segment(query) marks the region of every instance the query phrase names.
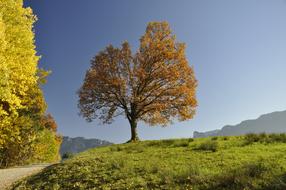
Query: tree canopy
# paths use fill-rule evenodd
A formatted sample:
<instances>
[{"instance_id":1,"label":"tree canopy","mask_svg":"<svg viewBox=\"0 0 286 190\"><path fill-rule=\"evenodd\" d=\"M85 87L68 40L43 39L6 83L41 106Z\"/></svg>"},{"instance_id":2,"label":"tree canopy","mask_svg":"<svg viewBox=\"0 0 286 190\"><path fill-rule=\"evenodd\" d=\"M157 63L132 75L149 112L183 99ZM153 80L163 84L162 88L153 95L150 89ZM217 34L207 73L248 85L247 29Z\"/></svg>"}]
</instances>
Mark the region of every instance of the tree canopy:
<instances>
[{"instance_id":1,"label":"tree canopy","mask_svg":"<svg viewBox=\"0 0 286 190\"><path fill-rule=\"evenodd\" d=\"M32 14L32 9L23 7L23 0L1 0L0 7L0 167L4 167L16 164L20 164L32 158L35 153L37 152L37 157L45 157L36 150L44 143L48 146L50 145L54 146L53 153L57 158L57 150L60 140L56 135L55 131L46 130L45 134L50 134L49 142L39 142L46 139L42 137L45 127L41 125L41 121L44 116L47 107L41 87L45 79L49 72L38 68L38 64L39 58L36 54L34 38L33 24L37 18Z\"/></svg>"},{"instance_id":2,"label":"tree canopy","mask_svg":"<svg viewBox=\"0 0 286 190\"><path fill-rule=\"evenodd\" d=\"M193 69L189 64L185 54L185 44L176 41L176 37L172 32L167 22L150 22L147 27L145 33L140 39L140 46L138 51L133 55L128 42L124 42L120 49L110 45L96 55L91 61L91 67L87 72L82 86L79 91L79 106L81 114L89 121L99 118L104 123L111 123L116 116L123 115L128 119L131 127L131 141L137 141L138 137L136 132L137 122L141 120L151 125L160 125L165 126L172 121L172 119L177 118L181 121L193 118L197 104L196 95L197 80L196 80Z\"/></svg>"}]
</instances>

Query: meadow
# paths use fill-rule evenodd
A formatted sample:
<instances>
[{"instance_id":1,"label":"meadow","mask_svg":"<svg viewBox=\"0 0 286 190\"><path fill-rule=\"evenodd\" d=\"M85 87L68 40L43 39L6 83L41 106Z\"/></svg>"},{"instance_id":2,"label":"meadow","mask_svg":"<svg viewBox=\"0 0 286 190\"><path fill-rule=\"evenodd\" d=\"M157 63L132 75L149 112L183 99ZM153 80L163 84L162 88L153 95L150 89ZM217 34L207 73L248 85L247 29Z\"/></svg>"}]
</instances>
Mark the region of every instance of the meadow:
<instances>
[{"instance_id":1,"label":"meadow","mask_svg":"<svg viewBox=\"0 0 286 190\"><path fill-rule=\"evenodd\" d=\"M270 135L262 134L257 135L253 134L249 134L245 136L229 137L214 137L194 139L174 139L151 141L114 145L92 149L74 156L58 164L49 167L45 169L40 173L17 182L12 189L31 189L35 190L39 189L43 190L48 189L70 189L68 190L95 189L109 190L118 189L179 189L202 190L286 190L286 134L274 134Z\"/></svg>"}]
</instances>

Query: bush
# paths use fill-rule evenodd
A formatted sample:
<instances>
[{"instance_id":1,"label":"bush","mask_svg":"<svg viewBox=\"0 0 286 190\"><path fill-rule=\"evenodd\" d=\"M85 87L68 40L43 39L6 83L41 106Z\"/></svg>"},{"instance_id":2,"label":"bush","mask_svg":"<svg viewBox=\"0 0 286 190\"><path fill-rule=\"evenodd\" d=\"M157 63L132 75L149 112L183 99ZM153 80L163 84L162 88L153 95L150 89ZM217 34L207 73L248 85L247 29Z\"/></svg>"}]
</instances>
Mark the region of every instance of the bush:
<instances>
[{"instance_id":1,"label":"bush","mask_svg":"<svg viewBox=\"0 0 286 190\"><path fill-rule=\"evenodd\" d=\"M279 134L270 134L269 137L270 141L273 142L279 142L286 143L286 134L285 133L281 133Z\"/></svg>"},{"instance_id":2,"label":"bush","mask_svg":"<svg viewBox=\"0 0 286 190\"><path fill-rule=\"evenodd\" d=\"M265 132L263 133L258 134L258 138L259 140L263 140L268 138L268 136Z\"/></svg>"},{"instance_id":3,"label":"bush","mask_svg":"<svg viewBox=\"0 0 286 190\"><path fill-rule=\"evenodd\" d=\"M217 176L210 180L212 181L206 190L227 190L231 189L236 190L244 189L248 190L253 189L258 189L254 187L256 185L254 181L256 181L253 179L259 178L265 173L269 171L269 169L260 162L256 163L248 163L238 168L229 171L224 174L220 175Z\"/></svg>"},{"instance_id":4,"label":"bush","mask_svg":"<svg viewBox=\"0 0 286 190\"><path fill-rule=\"evenodd\" d=\"M110 151L114 152L118 151L122 151L124 149L122 147L118 146L111 146L110 149Z\"/></svg>"},{"instance_id":5,"label":"bush","mask_svg":"<svg viewBox=\"0 0 286 190\"><path fill-rule=\"evenodd\" d=\"M6 141L5 146L0 148L0 167L4 168L7 167L23 165L34 163L55 162L59 160L60 158L59 154L59 150L61 142L61 137L57 136L55 132L41 127L36 125L32 120L26 117L19 117L16 124L23 127L21 127L17 136L9 139L9 141Z\"/></svg>"},{"instance_id":6,"label":"bush","mask_svg":"<svg viewBox=\"0 0 286 190\"><path fill-rule=\"evenodd\" d=\"M176 142L178 140L172 139L166 139L164 140L160 140L152 141L148 142L148 146L165 147L166 147L170 146Z\"/></svg>"},{"instance_id":7,"label":"bush","mask_svg":"<svg viewBox=\"0 0 286 190\"><path fill-rule=\"evenodd\" d=\"M151 141L147 143L148 146L165 147L185 147L189 146L189 142L193 142L194 141L191 137L191 139L169 139L161 140Z\"/></svg>"},{"instance_id":8,"label":"bush","mask_svg":"<svg viewBox=\"0 0 286 190\"><path fill-rule=\"evenodd\" d=\"M277 134L271 134L267 135L266 133L262 133L258 134L251 133L246 135L245 135L244 139L245 143L245 145L248 145L256 142L265 143L273 143L275 142L286 143L286 135L285 133Z\"/></svg>"},{"instance_id":9,"label":"bush","mask_svg":"<svg viewBox=\"0 0 286 190\"><path fill-rule=\"evenodd\" d=\"M197 150L208 151L216 152L218 149L218 145L217 141L208 141L201 143L198 147L194 148Z\"/></svg>"},{"instance_id":10,"label":"bush","mask_svg":"<svg viewBox=\"0 0 286 190\"><path fill-rule=\"evenodd\" d=\"M230 139L226 136L224 137L223 138L224 142L225 141Z\"/></svg>"},{"instance_id":11,"label":"bush","mask_svg":"<svg viewBox=\"0 0 286 190\"><path fill-rule=\"evenodd\" d=\"M214 137L212 137L211 140L218 140L218 137L216 136Z\"/></svg>"},{"instance_id":12,"label":"bush","mask_svg":"<svg viewBox=\"0 0 286 190\"><path fill-rule=\"evenodd\" d=\"M71 152L67 152L63 154L62 159L69 159L74 157L74 154Z\"/></svg>"},{"instance_id":13,"label":"bush","mask_svg":"<svg viewBox=\"0 0 286 190\"><path fill-rule=\"evenodd\" d=\"M161 141L161 146L169 146L175 143L177 141L174 139L166 139Z\"/></svg>"},{"instance_id":14,"label":"bush","mask_svg":"<svg viewBox=\"0 0 286 190\"><path fill-rule=\"evenodd\" d=\"M56 135L55 132L52 131L47 129L43 129L42 131L38 133L34 146L35 148L35 152L34 157L30 159L31 164L32 163L36 163L39 162L44 163L48 162L49 163L59 161L60 159L59 151L62 140L61 137Z\"/></svg>"},{"instance_id":15,"label":"bush","mask_svg":"<svg viewBox=\"0 0 286 190\"><path fill-rule=\"evenodd\" d=\"M188 147L189 145L189 141L187 140L180 140L176 142L173 144L173 147Z\"/></svg>"},{"instance_id":16,"label":"bush","mask_svg":"<svg viewBox=\"0 0 286 190\"><path fill-rule=\"evenodd\" d=\"M246 144L252 144L252 143L261 141L261 137L257 134L251 133L247 134L246 134L244 139Z\"/></svg>"},{"instance_id":17,"label":"bush","mask_svg":"<svg viewBox=\"0 0 286 190\"><path fill-rule=\"evenodd\" d=\"M254 177L258 177L262 175L262 174L268 170L268 169L264 164L263 166L262 162L257 162L259 163L253 163L245 164L243 168L244 168L244 171L245 175L246 175L253 178Z\"/></svg>"},{"instance_id":18,"label":"bush","mask_svg":"<svg viewBox=\"0 0 286 190\"><path fill-rule=\"evenodd\" d=\"M282 174L277 176L277 174L272 180L267 183L263 185L262 190L285 190L286 188L286 173L284 173Z\"/></svg>"}]
</instances>

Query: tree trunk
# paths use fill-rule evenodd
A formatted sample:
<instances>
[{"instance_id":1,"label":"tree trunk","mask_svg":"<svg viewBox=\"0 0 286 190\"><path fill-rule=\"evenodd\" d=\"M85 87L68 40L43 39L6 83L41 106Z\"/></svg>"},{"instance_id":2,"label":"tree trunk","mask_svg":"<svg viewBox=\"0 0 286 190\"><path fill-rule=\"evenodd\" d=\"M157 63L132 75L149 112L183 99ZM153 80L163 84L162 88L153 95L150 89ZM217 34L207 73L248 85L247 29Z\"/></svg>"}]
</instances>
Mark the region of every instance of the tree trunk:
<instances>
[{"instance_id":1,"label":"tree trunk","mask_svg":"<svg viewBox=\"0 0 286 190\"><path fill-rule=\"evenodd\" d=\"M130 121L131 133L131 138L127 143L131 142L135 142L139 141L139 139L137 133L137 121L136 120L132 120Z\"/></svg>"}]
</instances>

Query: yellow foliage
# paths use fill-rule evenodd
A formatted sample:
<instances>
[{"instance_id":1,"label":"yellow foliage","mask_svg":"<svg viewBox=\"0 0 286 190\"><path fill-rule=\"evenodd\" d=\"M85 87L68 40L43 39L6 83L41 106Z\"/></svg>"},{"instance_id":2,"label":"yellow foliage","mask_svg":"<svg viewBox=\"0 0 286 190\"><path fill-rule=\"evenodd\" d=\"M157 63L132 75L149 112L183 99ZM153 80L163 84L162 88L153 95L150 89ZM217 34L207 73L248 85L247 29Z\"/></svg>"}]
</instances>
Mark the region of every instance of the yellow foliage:
<instances>
[{"instance_id":1,"label":"yellow foliage","mask_svg":"<svg viewBox=\"0 0 286 190\"><path fill-rule=\"evenodd\" d=\"M34 41L34 34L32 31L33 24L35 19L30 8L23 8L23 2L20 0L1 0L0 9L0 59L1 63L0 72L0 135L1 139L0 148L3 143L4 136L3 131L18 131L15 129L6 129L9 128L13 128L11 122L18 117L19 110L27 108L27 97L29 96L28 92L33 88L37 87L37 70L38 56L36 56Z\"/></svg>"},{"instance_id":2,"label":"yellow foliage","mask_svg":"<svg viewBox=\"0 0 286 190\"><path fill-rule=\"evenodd\" d=\"M56 129L48 131L41 124L41 118L43 118L46 108L46 103L40 85L45 83L45 79L49 72L42 70L38 68L38 62L39 58L36 54L34 41L33 24L36 19L30 8L23 8L23 0L1 0L0 7L0 167L24 163L37 155L37 160L41 160L46 159L52 161L58 154L58 149L59 145L56 134Z\"/></svg>"}]
</instances>

